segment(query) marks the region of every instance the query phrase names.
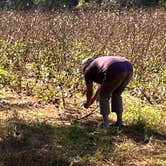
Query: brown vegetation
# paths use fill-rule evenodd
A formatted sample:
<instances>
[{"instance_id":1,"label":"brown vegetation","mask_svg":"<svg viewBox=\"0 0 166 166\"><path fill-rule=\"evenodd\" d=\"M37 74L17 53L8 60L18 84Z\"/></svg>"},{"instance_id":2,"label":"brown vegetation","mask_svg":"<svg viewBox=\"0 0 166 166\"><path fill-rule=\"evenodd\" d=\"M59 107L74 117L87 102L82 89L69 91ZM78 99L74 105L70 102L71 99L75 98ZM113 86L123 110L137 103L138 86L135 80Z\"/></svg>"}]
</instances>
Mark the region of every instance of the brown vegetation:
<instances>
[{"instance_id":1,"label":"brown vegetation","mask_svg":"<svg viewBox=\"0 0 166 166\"><path fill-rule=\"evenodd\" d=\"M102 11L77 11L49 12L45 13L39 12L32 13L30 12L0 11L0 87L4 89L0 91L0 165L5 166L11 166L15 165L22 166L35 166L39 165L48 166L58 165L69 166L79 165L128 166L147 166L158 165L165 166L166 136L166 110L165 102L166 92L165 85L166 81L165 58L166 43L165 36L166 19L164 10L152 9L144 10ZM128 57L135 67L135 73L132 81L123 97L124 101L124 118L127 125L125 128L119 128L113 127L107 130L102 129L97 125L101 117L96 109L97 102L88 111L80 106L81 101L83 97L84 85L82 75L81 62L82 58L89 56L96 57L102 55L120 55ZM133 95L138 96L148 101L143 101ZM84 116L93 111L90 117ZM115 119L111 113L110 119Z\"/></svg>"},{"instance_id":2,"label":"brown vegetation","mask_svg":"<svg viewBox=\"0 0 166 166\"><path fill-rule=\"evenodd\" d=\"M116 55L120 55L128 57L132 62L135 68L134 80L131 87L134 93L146 99L151 103L162 102L166 95L165 88L165 71L164 67L165 63L165 49L166 45L165 34L165 11L154 9L147 9L149 10L111 11L93 11L85 12L77 11L69 12L71 11L45 13L17 12L6 12L1 11L0 20L0 39L1 46L0 50L1 56L1 68L16 74L16 75L9 79L9 84L17 87L16 90L21 92L21 86L26 86L21 84L19 79L28 81L27 77L32 79L48 82L52 85L57 87L60 83L62 88L63 87L68 84L68 87L72 87L75 90L82 81L80 78L81 73L80 64L82 58L87 56ZM28 88L30 89L35 84L28 83ZM16 85L11 83L13 80L18 83ZM75 79L73 79L73 74L75 75ZM29 90L32 94L33 90Z\"/></svg>"}]
</instances>

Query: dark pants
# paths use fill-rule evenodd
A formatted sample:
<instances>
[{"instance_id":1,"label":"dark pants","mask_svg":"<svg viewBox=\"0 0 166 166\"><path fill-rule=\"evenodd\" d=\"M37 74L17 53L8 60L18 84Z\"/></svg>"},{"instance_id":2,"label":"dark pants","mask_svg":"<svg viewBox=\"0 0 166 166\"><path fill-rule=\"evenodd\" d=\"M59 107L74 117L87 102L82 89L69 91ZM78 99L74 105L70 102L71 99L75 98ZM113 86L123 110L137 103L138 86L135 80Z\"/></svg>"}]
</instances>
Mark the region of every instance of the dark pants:
<instances>
[{"instance_id":1,"label":"dark pants","mask_svg":"<svg viewBox=\"0 0 166 166\"><path fill-rule=\"evenodd\" d=\"M125 61L126 62L117 62L111 65L110 67L105 74L104 80L103 81L101 85L100 98L99 97L100 109L100 113L103 115L108 115L110 112L110 106L109 101L111 97L112 101L111 99L112 112L120 113L118 112L123 112L123 108L122 99L121 95L127 85L131 79L133 74L133 68L131 64L129 62Z\"/></svg>"}]
</instances>

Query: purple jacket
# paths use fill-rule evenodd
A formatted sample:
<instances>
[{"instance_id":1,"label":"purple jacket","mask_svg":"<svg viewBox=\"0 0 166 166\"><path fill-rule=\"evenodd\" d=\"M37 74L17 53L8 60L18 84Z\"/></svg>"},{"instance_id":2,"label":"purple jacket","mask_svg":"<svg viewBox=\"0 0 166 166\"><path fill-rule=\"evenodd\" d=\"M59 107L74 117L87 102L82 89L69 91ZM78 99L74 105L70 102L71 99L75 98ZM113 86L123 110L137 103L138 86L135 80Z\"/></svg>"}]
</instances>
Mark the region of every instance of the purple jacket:
<instances>
[{"instance_id":1,"label":"purple jacket","mask_svg":"<svg viewBox=\"0 0 166 166\"><path fill-rule=\"evenodd\" d=\"M84 75L86 83L87 84L94 82L101 84L105 76L108 78L110 78L115 75L116 75L121 72L123 72L129 70L133 70L133 68L131 64L125 57L115 56L102 56L104 57L99 57L95 59L85 68Z\"/></svg>"}]
</instances>

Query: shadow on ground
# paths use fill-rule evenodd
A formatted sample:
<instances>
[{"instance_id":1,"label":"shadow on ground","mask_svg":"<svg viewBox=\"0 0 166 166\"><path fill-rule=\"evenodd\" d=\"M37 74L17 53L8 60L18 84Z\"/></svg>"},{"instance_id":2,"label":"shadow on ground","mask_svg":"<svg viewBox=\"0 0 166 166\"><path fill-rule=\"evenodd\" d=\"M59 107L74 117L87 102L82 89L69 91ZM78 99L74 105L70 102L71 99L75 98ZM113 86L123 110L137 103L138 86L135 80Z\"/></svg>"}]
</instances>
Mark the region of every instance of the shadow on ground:
<instances>
[{"instance_id":1,"label":"shadow on ground","mask_svg":"<svg viewBox=\"0 0 166 166\"><path fill-rule=\"evenodd\" d=\"M159 133L158 131L149 127L144 126L146 125L140 124L132 124L128 126L127 126L122 129L122 133L128 137L128 138L132 139L136 142L145 144L149 142L150 138L152 137L158 140L166 140L166 134Z\"/></svg>"},{"instance_id":2,"label":"shadow on ground","mask_svg":"<svg viewBox=\"0 0 166 166\"><path fill-rule=\"evenodd\" d=\"M106 129L107 131L106 133L111 137L112 137L115 142L116 140L116 138L120 136L122 137L120 138L126 137L133 140L134 142L144 144L148 143L151 137L152 137L158 140L166 140L166 134L161 133L154 129L147 126L146 125L145 123L141 122L138 121L137 123L124 126L125 127L121 127L113 126L108 129ZM97 122L87 121L86 122L82 122L81 125L85 127L84 128L88 129L89 131L96 130L97 126Z\"/></svg>"},{"instance_id":3,"label":"shadow on ground","mask_svg":"<svg viewBox=\"0 0 166 166\"><path fill-rule=\"evenodd\" d=\"M90 165L89 160L85 160L88 156L92 156L96 154L97 149L102 149L106 148L109 152L113 152L115 150L115 146L119 141L124 143L126 137L132 139L137 143L146 144L152 136L157 139L162 140L166 139L166 135L162 135L156 131L139 124L131 125L122 128L114 127L106 130L98 127L96 121L82 121L78 123L71 125L67 126L63 125L51 125L46 122L28 122L15 116L8 120L7 124L2 128L5 130L5 134L1 136L0 143L0 165L9 166L15 166L13 165L22 166L55 166L70 166L68 165L77 166Z\"/></svg>"},{"instance_id":4,"label":"shadow on ground","mask_svg":"<svg viewBox=\"0 0 166 166\"><path fill-rule=\"evenodd\" d=\"M84 128L82 128L75 126L69 126L51 125L46 122L38 122L40 121L32 122L28 122L23 119L18 118L17 116L14 116L5 123L7 124L0 124L0 165L9 166L42 166L69 166L70 164L73 166L78 166L89 165L88 161L84 162L78 159L76 160L77 156L83 157L87 155L91 155L95 153L96 147L95 140L93 136L89 135L88 131ZM2 130L4 131L2 135Z\"/></svg>"}]
</instances>

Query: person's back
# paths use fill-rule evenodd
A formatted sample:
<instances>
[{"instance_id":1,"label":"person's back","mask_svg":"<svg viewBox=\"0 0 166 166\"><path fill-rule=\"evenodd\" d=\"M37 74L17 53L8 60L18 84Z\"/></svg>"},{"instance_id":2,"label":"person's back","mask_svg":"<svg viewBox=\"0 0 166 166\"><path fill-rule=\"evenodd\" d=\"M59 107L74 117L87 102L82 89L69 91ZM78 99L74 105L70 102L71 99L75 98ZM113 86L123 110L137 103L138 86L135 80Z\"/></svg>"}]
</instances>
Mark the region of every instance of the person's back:
<instances>
[{"instance_id":1,"label":"person's back","mask_svg":"<svg viewBox=\"0 0 166 166\"><path fill-rule=\"evenodd\" d=\"M100 84L102 83L104 76L110 68L112 64L120 62L128 61L125 57L115 56L102 56L104 57L99 57L93 60L86 69L84 73L85 77L86 83L89 83L93 81ZM117 73L119 71L120 73L120 70L117 69L116 71L111 71Z\"/></svg>"}]
</instances>

